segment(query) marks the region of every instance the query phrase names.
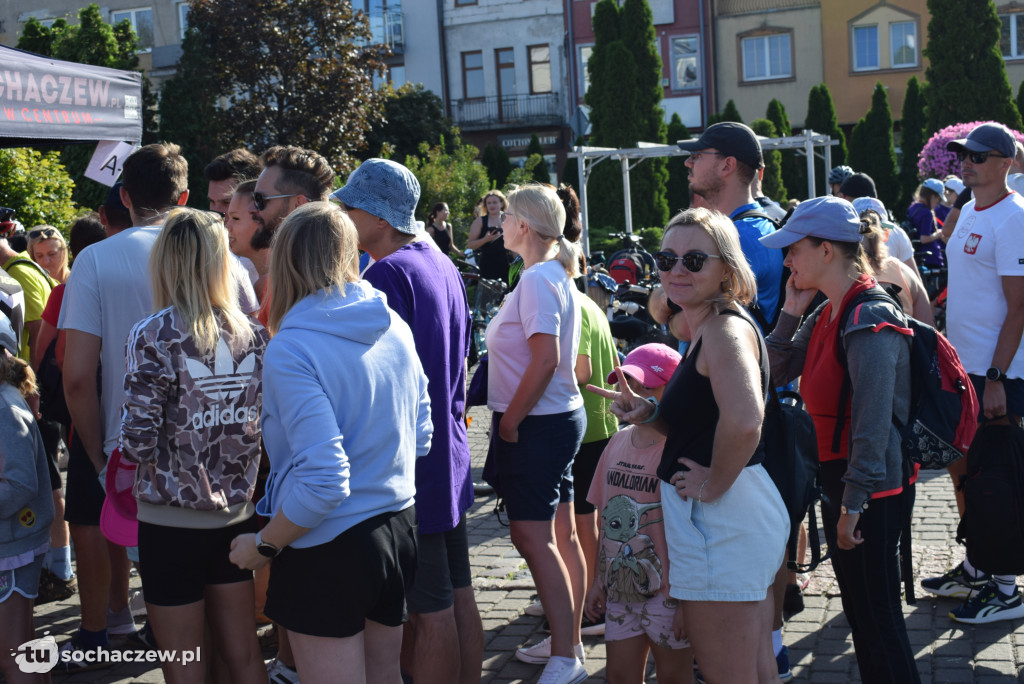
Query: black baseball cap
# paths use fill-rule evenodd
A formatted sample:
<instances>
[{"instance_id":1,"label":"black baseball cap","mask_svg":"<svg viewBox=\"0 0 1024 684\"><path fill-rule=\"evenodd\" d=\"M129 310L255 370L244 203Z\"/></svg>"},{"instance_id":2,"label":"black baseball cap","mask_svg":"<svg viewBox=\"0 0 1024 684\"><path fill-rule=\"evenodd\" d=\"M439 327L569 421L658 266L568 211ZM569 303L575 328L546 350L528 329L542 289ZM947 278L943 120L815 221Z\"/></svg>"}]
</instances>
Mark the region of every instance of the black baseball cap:
<instances>
[{"instance_id":1,"label":"black baseball cap","mask_svg":"<svg viewBox=\"0 0 1024 684\"><path fill-rule=\"evenodd\" d=\"M692 152L710 148L714 149L726 156L731 156L755 169L761 169L764 165L762 151L756 135L751 128L741 123L731 122L721 122L708 127L697 140L686 140L677 142L679 148Z\"/></svg>"},{"instance_id":2,"label":"black baseball cap","mask_svg":"<svg viewBox=\"0 0 1024 684\"><path fill-rule=\"evenodd\" d=\"M839 193L855 199L865 197L877 198L876 186L872 178L868 175L861 172L853 174L843 181L840 187Z\"/></svg>"}]
</instances>

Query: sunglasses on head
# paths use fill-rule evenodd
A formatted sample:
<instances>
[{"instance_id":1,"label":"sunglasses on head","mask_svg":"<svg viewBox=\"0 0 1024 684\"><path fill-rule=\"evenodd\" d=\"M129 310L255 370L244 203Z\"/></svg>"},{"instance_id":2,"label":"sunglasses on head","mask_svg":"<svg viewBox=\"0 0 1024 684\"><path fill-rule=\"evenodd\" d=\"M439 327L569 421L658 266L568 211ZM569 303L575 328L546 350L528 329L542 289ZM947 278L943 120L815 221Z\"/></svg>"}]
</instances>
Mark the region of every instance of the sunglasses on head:
<instances>
[{"instance_id":1,"label":"sunglasses on head","mask_svg":"<svg viewBox=\"0 0 1024 684\"><path fill-rule=\"evenodd\" d=\"M258 191L254 191L252 194L253 203L257 210L262 211L265 209L267 201L272 199L294 197L299 195L299 193L272 195L268 196Z\"/></svg>"},{"instance_id":2,"label":"sunglasses on head","mask_svg":"<svg viewBox=\"0 0 1024 684\"><path fill-rule=\"evenodd\" d=\"M30 231L28 235L30 239L36 239L43 238L48 239L57 237L58 231L53 228L43 228L41 229L37 229Z\"/></svg>"},{"instance_id":3,"label":"sunglasses on head","mask_svg":"<svg viewBox=\"0 0 1024 684\"><path fill-rule=\"evenodd\" d=\"M998 158L1009 158L1005 155L997 154L992 151L980 152L973 152L961 149L956 151L957 160L962 163L965 159L969 159L974 164L982 164L986 162L989 157Z\"/></svg>"},{"instance_id":4,"label":"sunglasses on head","mask_svg":"<svg viewBox=\"0 0 1024 684\"><path fill-rule=\"evenodd\" d=\"M720 259L721 257L717 255L711 255L697 251L691 251L681 256L677 256L670 252L662 252L655 253L654 258L658 270L664 272L670 272L674 267L676 262L680 261L687 270L693 273L701 271L705 263L709 259Z\"/></svg>"}]
</instances>

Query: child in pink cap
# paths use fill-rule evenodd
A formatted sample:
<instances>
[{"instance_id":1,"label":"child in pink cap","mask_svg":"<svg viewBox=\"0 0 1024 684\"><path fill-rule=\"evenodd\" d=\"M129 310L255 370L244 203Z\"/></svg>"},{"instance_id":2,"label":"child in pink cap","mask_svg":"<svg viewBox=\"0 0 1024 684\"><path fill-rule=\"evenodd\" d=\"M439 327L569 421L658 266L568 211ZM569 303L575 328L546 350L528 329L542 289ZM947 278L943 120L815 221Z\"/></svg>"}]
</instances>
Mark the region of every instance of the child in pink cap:
<instances>
[{"instance_id":1,"label":"child in pink cap","mask_svg":"<svg viewBox=\"0 0 1024 684\"><path fill-rule=\"evenodd\" d=\"M602 454L587 498L601 513L597 572L586 598L585 612L592 621L603 616L606 624L607 670L609 681L640 681L643 677L649 651L653 651L659 681L691 681L693 657L687 641L681 638L682 624L674 622L678 602L668 596L669 561L662 518L659 481L656 473L666 438L649 425L639 424L626 427L615 434ZM678 352L662 344L647 344L634 349L625 359L621 367L609 375L608 384L625 382L639 395L660 401L664 386L674 373L681 358Z\"/></svg>"}]
</instances>

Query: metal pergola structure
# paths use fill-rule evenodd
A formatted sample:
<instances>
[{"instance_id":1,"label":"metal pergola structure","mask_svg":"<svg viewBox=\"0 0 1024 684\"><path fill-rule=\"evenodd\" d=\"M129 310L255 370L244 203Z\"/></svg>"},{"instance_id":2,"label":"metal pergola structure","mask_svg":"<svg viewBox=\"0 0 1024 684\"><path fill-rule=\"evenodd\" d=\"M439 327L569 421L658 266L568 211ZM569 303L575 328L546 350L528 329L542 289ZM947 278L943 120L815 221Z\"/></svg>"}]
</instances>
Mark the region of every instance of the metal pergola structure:
<instances>
[{"instance_id":1,"label":"metal pergola structure","mask_svg":"<svg viewBox=\"0 0 1024 684\"><path fill-rule=\"evenodd\" d=\"M633 233L629 171L645 159L678 156L687 156L691 154L675 145L639 142L636 148L612 148L577 146L567 156L577 159L580 182L581 217L583 228L582 240L585 254L590 254L589 233L589 215L587 199L587 185L591 172L596 165L608 159L617 159L621 165L624 195L625 229L627 233ZM804 130L802 135L777 138L757 137L763 150L773 150L794 149L802 151L807 163L808 197L816 197L814 163L815 155L823 158L826 177L822 180L827 184L827 174L831 167L831 147L840 144L837 140L831 139L828 135L816 133L812 130ZM822 152L815 152L820 147Z\"/></svg>"}]
</instances>

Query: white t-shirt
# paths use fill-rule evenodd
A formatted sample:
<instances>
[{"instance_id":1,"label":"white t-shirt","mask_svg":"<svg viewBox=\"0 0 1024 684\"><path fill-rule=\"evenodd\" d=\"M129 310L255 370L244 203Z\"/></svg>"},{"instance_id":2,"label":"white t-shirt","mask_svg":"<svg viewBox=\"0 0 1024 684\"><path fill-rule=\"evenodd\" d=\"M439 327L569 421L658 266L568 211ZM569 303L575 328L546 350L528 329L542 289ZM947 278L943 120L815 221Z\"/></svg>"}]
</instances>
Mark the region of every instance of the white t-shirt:
<instances>
[{"instance_id":1,"label":"white t-shirt","mask_svg":"<svg viewBox=\"0 0 1024 684\"><path fill-rule=\"evenodd\" d=\"M100 408L102 412L104 451L108 457L117 446L121 425L121 412L125 399L124 387L126 343L129 332L138 321L153 313L152 291L149 269L149 256L162 227L158 225L130 228L84 249L76 258L67 283L57 328L82 331L101 338L101 366ZM232 260L232 274L239 284L239 304L243 312L250 313L258 309L258 302L240 262Z\"/></svg>"},{"instance_id":2,"label":"white t-shirt","mask_svg":"<svg viewBox=\"0 0 1024 684\"><path fill-rule=\"evenodd\" d=\"M1013 191L995 204L978 211L973 199L964 206L954 232L945 248L948 266L947 336L956 349L966 370L972 374L983 375L991 365L999 333L1007 315L1007 303L1002 290L1001 276L1024 276L1024 199ZM1018 352L1005 372L1010 378L1024 378L1024 355Z\"/></svg>"},{"instance_id":3,"label":"white t-shirt","mask_svg":"<svg viewBox=\"0 0 1024 684\"><path fill-rule=\"evenodd\" d=\"M886 244L889 251L889 255L902 262L906 262L913 259L914 251L910 238L900 226L886 222L884 226L887 230Z\"/></svg>"},{"instance_id":4,"label":"white t-shirt","mask_svg":"<svg viewBox=\"0 0 1024 684\"><path fill-rule=\"evenodd\" d=\"M488 352L488 406L492 411L505 412L531 359L527 340L537 332L559 337L559 362L554 375L541 398L529 413L533 415L547 415L574 411L584 404L575 378L574 367L581 331L581 308L572 293L573 284L559 262L553 260L537 264L522 272L519 283L508 296L486 331L486 344Z\"/></svg>"}]
</instances>

